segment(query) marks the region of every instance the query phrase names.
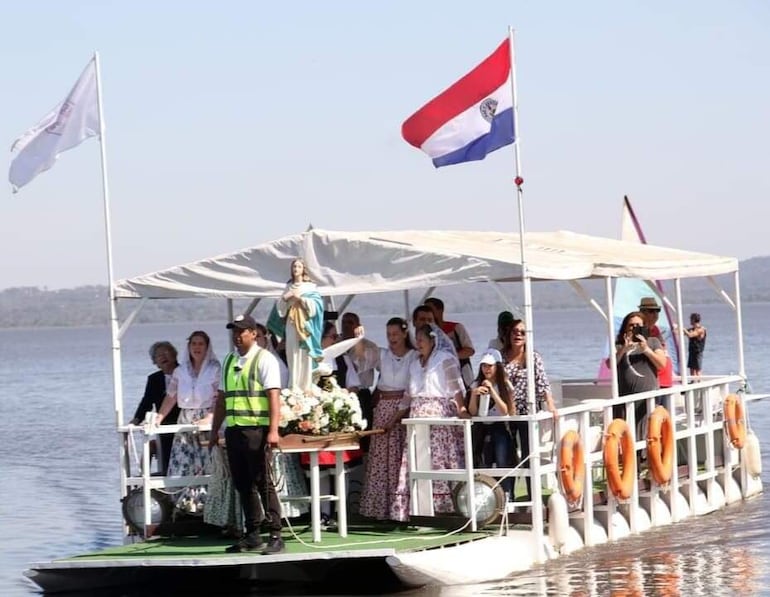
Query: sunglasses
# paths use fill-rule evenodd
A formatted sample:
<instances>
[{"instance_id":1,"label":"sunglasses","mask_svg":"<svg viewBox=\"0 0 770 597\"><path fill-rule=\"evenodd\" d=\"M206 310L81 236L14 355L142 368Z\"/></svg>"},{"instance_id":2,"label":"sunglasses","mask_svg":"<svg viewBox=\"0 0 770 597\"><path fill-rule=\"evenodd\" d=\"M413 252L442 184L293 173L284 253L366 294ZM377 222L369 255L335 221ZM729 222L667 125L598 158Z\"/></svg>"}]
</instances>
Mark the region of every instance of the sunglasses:
<instances>
[{"instance_id":1,"label":"sunglasses","mask_svg":"<svg viewBox=\"0 0 770 597\"><path fill-rule=\"evenodd\" d=\"M514 329L511 331L511 335L518 336L524 336L526 335L526 331L521 329Z\"/></svg>"}]
</instances>

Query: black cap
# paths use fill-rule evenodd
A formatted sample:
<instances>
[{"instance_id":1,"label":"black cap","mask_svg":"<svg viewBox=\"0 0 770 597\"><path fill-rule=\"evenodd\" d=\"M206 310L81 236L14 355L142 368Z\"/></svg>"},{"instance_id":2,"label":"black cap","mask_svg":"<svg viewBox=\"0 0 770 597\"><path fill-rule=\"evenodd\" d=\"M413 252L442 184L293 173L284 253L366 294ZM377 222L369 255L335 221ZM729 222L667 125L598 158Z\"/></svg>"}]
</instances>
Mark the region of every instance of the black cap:
<instances>
[{"instance_id":1,"label":"black cap","mask_svg":"<svg viewBox=\"0 0 770 597\"><path fill-rule=\"evenodd\" d=\"M229 329L237 328L240 329L256 329L257 324L255 320L249 315L238 315L232 322L227 324L226 328Z\"/></svg>"}]
</instances>

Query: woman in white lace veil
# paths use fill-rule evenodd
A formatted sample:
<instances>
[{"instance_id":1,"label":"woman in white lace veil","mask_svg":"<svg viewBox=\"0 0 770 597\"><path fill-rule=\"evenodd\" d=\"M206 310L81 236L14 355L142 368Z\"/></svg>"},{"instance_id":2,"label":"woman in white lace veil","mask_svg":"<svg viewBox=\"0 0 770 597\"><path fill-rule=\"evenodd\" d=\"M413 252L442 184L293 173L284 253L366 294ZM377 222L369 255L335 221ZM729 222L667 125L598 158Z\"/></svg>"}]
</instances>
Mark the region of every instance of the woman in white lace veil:
<instances>
[{"instance_id":1,"label":"woman in white lace veil","mask_svg":"<svg viewBox=\"0 0 770 597\"><path fill-rule=\"evenodd\" d=\"M410 363L407 387L400 405L401 410L407 410L411 418L444 418L469 416L464 405L465 390L457 358L449 349L451 342L435 324L421 324L415 330L417 357ZM464 467L465 461L462 431L456 426L435 425L430 427L430 456L432 469L455 469ZM408 520L410 509L410 488L407 453L405 449L402 455L399 477L389 515L392 520L403 521ZM446 481L432 480L434 512L447 513L454 511L452 495L453 485Z\"/></svg>"},{"instance_id":2,"label":"woman in white lace veil","mask_svg":"<svg viewBox=\"0 0 770 597\"><path fill-rule=\"evenodd\" d=\"M175 369L168 387L166 397L156 418L156 424L160 423L176 402L180 409L177 424L209 425L213 416L212 412L221 381L221 364L214 353L210 338L206 332L197 329L189 336L186 350L182 351L179 367ZM208 440L208 433L178 432L174 437L168 471L168 476L186 476L210 474L210 458L208 446L203 446L200 440ZM178 507L189 513L200 514L205 500L206 491L204 487L189 487L182 491L176 502Z\"/></svg>"},{"instance_id":3,"label":"woman in white lace veil","mask_svg":"<svg viewBox=\"0 0 770 597\"><path fill-rule=\"evenodd\" d=\"M434 350L447 352L453 355L457 360L457 353L455 345L445 332L434 323L433 324L429 324L436 337L436 344Z\"/></svg>"},{"instance_id":4,"label":"woman in white lace veil","mask_svg":"<svg viewBox=\"0 0 770 597\"><path fill-rule=\"evenodd\" d=\"M435 335L435 345L434 350L438 350L449 353L457 359L459 366L459 360L455 345L445 332L435 323L435 318L433 310L428 305L420 305L414 309L412 316L412 322L414 327L415 333L417 329L425 325L429 325ZM413 343L416 344L416 336Z\"/></svg>"},{"instance_id":5,"label":"woman in white lace veil","mask_svg":"<svg viewBox=\"0 0 770 597\"><path fill-rule=\"evenodd\" d=\"M210 397L215 397L221 381L221 364L214 351L209 338L205 331L194 331L188 339L188 348L181 353L180 365L184 374L178 376L177 397L188 401L191 397L195 404L209 404ZM206 343L205 352L202 357L198 354L191 355L193 338L200 338ZM206 416L194 421L201 423L209 423L212 419L210 407Z\"/></svg>"}]
</instances>

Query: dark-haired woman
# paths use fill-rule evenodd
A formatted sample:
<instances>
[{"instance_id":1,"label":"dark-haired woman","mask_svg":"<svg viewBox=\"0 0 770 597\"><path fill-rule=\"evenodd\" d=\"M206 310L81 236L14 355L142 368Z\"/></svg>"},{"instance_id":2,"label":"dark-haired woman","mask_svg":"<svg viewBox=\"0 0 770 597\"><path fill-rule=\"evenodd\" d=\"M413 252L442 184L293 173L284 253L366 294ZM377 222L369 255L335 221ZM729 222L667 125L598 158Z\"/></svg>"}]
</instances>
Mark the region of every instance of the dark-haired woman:
<instances>
[{"instance_id":1,"label":"dark-haired woman","mask_svg":"<svg viewBox=\"0 0 770 597\"><path fill-rule=\"evenodd\" d=\"M643 332L645 323L644 315L637 310L629 313L624 317L616 338L616 351L618 386L619 397L631 394L656 390L660 388L659 383L658 371L666 365L666 353L657 337L646 337ZM637 401L635 406L636 424L640 423L647 410L645 401ZM625 405L621 404L613 406L613 418L625 418L626 414Z\"/></svg>"},{"instance_id":2,"label":"dark-haired woman","mask_svg":"<svg viewBox=\"0 0 770 597\"><path fill-rule=\"evenodd\" d=\"M517 416L530 414L528 396L528 385L526 363L526 331L522 319L514 319L512 323L508 324L504 336L504 349L502 354L505 372L514 390L514 404ZM553 418L558 418L558 412L553 401L550 384L545 371L542 356L537 352L533 350L534 379L536 403L539 411L544 407L553 414ZM520 456L523 468L529 468L529 421L516 421L511 423L511 430L515 439L518 435ZM527 501L531 500L531 477L526 477Z\"/></svg>"},{"instance_id":3,"label":"dark-haired woman","mask_svg":"<svg viewBox=\"0 0 770 597\"><path fill-rule=\"evenodd\" d=\"M221 380L221 364L214 354L208 334L199 330L192 333L188 339L187 348L183 353L180 365L175 369L160 411L156 416L156 424L160 424L175 404L180 407L177 423L203 425L210 424L212 419L212 410ZM189 476L210 474L209 448L201 446L201 439L208 439L208 433L179 432L175 434L167 476ZM206 492L205 487L187 487L181 492L176 501L177 507L191 514L201 514Z\"/></svg>"},{"instance_id":4,"label":"dark-haired woman","mask_svg":"<svg viewBox=\"0 0 770 597\"><path fill-rule=\"evenodd\" d=\"M390 519L390 509L397 487L402 454L405 441L405 429L400 423L399 407L408 383L408 372L416 353L410 340L407 322L403 318L395 317L389 320L386 325L387 348L380 348L375 368L379 373L378 383L373 396L373 429L385 429L387 433L371 436L364 483L359 510L361 515L380 520ZM354 350L363 345L359 343Z\"/></svg>"}]
</instances>

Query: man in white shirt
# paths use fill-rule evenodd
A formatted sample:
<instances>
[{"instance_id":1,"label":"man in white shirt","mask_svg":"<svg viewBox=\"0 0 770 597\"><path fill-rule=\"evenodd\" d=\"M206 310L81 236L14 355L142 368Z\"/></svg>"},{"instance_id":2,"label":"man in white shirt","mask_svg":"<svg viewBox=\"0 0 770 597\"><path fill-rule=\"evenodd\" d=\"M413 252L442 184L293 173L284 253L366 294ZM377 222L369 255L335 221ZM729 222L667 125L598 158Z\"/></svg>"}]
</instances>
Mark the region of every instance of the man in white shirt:
<instances>
[{"instance_id":1,"label":"man in white shirt","mask_svg":"<svg viewBox=\"0 0 770 597\"><path fill-rule=\"evenodd\" d=\"M235 350L226 356L222 370L222 381L215 404L209 447L217 446L219 430L225 418L227 423L225 433L228 459L234 485L239 493L245 521L246 533L240 541L225 550L229 553L256 551L266 554L275 554L286 550L281 535L281 506L272 480L271 465L271 449L279 445L280 395L281 380L277 357L257 344L257 322L249 315L240 315L227 325L231 332ZM269 525L269 541L265 543L260 534L263 506Z\"/></svg>"}]
</instances>

